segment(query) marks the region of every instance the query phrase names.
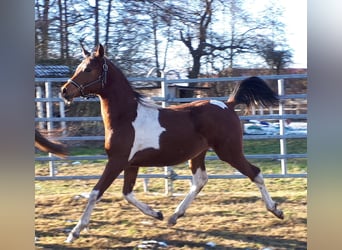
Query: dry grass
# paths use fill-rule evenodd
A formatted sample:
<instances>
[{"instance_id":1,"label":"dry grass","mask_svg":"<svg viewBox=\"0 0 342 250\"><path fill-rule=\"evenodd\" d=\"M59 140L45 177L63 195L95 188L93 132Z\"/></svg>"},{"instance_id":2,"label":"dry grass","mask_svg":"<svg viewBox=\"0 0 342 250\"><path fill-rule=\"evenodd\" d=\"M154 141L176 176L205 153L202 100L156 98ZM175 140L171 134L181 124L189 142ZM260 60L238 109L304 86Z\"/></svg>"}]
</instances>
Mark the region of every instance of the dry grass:
<instances>
[{"instance_id":1,"label":"dry grass","mask_svg":"<svg viewBox=\"0 0 342 250\"><path fill-rule=\"evenodd\" d=\"M246 179L222 180L210 180L200 194L188 209L186 215L173 227L167 227L167 220L184 196L180 195L169 197L162 195L164 180L150 179L151 193L142 193L142 180L138 180L135 188L137 198L163 212L165 221L159 221L146 216L123 199L121 194L122 180L118 179L108 190L93 211L89 226L89 231L82 231L79 239L70 244L64 243L68 233L76 224L86 204L86 199L79 196L83 192L89 192L96 181L92 180L50 181L36 181L36 212L35 217L36 249L139 249L138 245L145 240L154 240L167 243L167 248L155 245L149 249L262 249L266 248L275 249L306 249L307 219L307 197L306 192L307 186L306 179L267 179L266 183L271 195L280 205L285 214L285 220L279 220L266 210L260 198L260 194L255 185ZM177 180L174 186L176 192L185 194L189 187L189 182L185 180ZM214 247L207 246L209 242L215 243ZM37 171L42 175L43 170L37 167ZM97 168L97 174L102 172Z\"/></svg>"}]
</instances>

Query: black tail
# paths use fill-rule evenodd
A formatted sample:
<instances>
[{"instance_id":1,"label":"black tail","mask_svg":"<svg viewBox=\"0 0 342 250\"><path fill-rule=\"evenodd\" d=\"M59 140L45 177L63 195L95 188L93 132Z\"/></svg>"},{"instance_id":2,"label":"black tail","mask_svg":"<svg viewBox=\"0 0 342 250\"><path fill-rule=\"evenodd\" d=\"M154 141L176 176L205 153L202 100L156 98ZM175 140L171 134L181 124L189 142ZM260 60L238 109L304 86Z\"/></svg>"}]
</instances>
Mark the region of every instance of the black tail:
<instances>
[{"instance_id":1,"label":"black tail","mask_svg":"<svg viewBox=\"0 0 342 250\"><path fill-rule=\"evenodd\" d=\"M60 157L64 158L68 155L68 151L65 145L61 144L57 142L53 142L45 138L39 131L35 130L35 146L39 149L45 152L49 152L54 154Z\"/></svg>"},{"instance_id":2,"label":"black tail","mask_svg":"<svg viewBox=\"0 0 342 250\"><path fill-rule=\"evenodd\" d=\"M279 100L278 97L266 83L265 81L258 77L250 77L237 84L227 103L232 103L234 106L238 104L246 104L248 108L253 105L261 105L265 107L274 105L278 104Z\"/></svg>"}]
</instances>

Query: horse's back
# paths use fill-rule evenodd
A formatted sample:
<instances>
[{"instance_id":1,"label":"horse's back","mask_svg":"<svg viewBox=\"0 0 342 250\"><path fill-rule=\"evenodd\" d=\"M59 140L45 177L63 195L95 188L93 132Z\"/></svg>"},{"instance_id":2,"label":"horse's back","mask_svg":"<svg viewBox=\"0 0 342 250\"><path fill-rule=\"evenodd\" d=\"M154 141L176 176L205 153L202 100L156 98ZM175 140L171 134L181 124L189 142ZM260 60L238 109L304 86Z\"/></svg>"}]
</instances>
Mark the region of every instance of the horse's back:
<instances>
[{"instance_id":1,"label":"horse's back","mask_svg":"<svg viewBox=\"0 0 342 250\"><path fill-rule=\"evenodd\" d=\"M218 101L205 101L207 102L198 103L193 109L193 121L198 132L209 140L209 144L211 144L218 140L224 140L232 138L240 138L242 134L241 123L238 116L234 110L226 105L226 103Z\"/></svg>"}]
</instances>

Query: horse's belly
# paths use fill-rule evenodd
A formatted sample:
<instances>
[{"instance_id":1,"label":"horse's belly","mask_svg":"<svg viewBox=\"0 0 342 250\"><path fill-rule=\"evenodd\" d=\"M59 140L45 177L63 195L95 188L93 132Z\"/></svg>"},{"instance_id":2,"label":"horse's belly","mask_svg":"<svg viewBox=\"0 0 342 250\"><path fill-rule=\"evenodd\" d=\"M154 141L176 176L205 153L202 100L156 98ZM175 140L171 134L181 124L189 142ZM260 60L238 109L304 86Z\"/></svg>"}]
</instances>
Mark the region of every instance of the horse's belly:
<instances>
[{"instance_id":1,"label":"horse's belly","mask_svg":"<svg viewBox=\"0 0 342 250\"><path fill-rule=\"evenodd\" d=\"M188 160L193 158L203 151L208 149L208 144L204 141L194 141L190 144L187 143L175 145L170 145L163 147L162 144L160 149L148 148L142 150L136 153L130 162L131 165L140 166L167 166L176 165L184 162Z\"/></svg>"}]
</instances>

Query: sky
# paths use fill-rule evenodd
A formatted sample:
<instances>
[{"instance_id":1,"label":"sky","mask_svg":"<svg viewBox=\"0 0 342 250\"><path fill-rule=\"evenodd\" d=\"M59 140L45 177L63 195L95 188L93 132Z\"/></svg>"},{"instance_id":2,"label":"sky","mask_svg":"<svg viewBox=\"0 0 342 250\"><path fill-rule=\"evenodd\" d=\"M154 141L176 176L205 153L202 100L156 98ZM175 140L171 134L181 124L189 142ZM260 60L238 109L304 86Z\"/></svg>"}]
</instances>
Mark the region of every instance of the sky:
<instances>
[{"instance_id":1,"label":"sky","mask_svg":"<svg viewBox=\"0 0 342 250\"><path fill-rule=\"evenodd\" d=\"M307 0L278 0L283 5L285 9L284 14L284 18L283 22L285 23L288 42L289 46L293 49L293 67L300 67L307 68ZM255 2L259 2L259 0Z\"/></svg>"},{"instance_id":2,"label":"sky","mask_svg":"<svg viewBox=\"0 0 342 250\"><path fill-rule=\"evenodd\" d=\"M257 14L261 10L271 2L273 2L280 5L284 8L283 17L278 19L285 24L285 31L286 35L287 43L292 50L293 54L293 63L291 67L303 68L307 68L307 0L249 0L245 0L250 9L247 11L253 12L254 9Z\"/></svg>"}]
</instances>

